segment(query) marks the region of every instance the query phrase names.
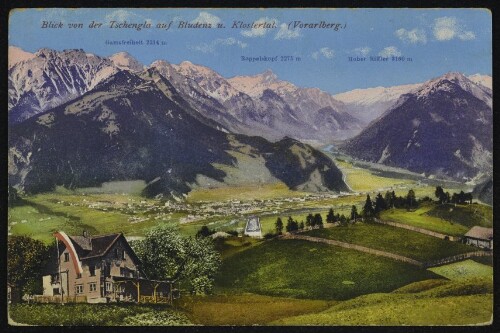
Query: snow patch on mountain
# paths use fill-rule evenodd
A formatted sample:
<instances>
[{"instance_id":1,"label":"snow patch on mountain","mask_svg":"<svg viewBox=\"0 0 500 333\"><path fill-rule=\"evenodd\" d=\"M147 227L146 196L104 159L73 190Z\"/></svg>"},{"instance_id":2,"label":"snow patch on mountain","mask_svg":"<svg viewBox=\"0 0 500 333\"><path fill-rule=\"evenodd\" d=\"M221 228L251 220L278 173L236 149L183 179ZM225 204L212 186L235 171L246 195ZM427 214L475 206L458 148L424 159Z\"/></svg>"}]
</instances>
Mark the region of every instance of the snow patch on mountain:
<instances>
[{"instance_id":1,"label":"snow patch on mountain","mask_svg":"<svg viewBox=\"0 0 500 333\"><path fill-rule=\"evenodd\" d=\"M28 60L34 58L35 56L33 53L27 52L18 47L13 46L9 46L8 49L8 69L10 69L15 65L20 62Z\"/></svg>"}]
</instances>

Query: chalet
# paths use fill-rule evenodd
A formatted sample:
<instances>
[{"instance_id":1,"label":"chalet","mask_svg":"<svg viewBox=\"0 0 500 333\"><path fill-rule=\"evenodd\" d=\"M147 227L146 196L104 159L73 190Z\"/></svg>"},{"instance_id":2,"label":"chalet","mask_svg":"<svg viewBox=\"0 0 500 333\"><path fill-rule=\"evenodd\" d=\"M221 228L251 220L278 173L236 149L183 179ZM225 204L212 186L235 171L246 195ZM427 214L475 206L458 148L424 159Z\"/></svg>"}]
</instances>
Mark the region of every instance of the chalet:
<instances>
[{"instance_id":1,"label":"chalet","mask_svg":"<svg viewBox=\"0 0 500 333\"><path fill-rule=\"evenodd\" d=\"M466 244L475 246L486 249L493 250L493 228L486 228L478 226L473 226L464 236L464 241Z\"/></svg>"},{"instance_id":2,"label":"chalet","mask_svg":"<svg viewBox=\"0 0 500 333\"><path fill-rule=\"evenodd\" d=\"M58 232L54 234L57 241L58 261L50 269L50 274L43 276L43 295L36 298L40 302L86 302L90 303L125 302L170 302L175 292L172 283L165 281L149 280L141 268L141 263L122 233L95 236L91 236L86 233L81 236L69 236L62 232Z\"/></svg>"}]
</instances>

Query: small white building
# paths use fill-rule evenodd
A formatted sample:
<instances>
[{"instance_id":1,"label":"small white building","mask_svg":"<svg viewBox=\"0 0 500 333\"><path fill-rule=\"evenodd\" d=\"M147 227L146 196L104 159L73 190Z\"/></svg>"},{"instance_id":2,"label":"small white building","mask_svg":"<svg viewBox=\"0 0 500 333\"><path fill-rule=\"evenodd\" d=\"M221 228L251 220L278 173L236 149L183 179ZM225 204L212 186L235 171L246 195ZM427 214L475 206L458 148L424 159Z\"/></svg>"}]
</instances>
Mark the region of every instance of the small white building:
<instances>
[{"instance_id":1,"label":"small white building","mask_svg":"<svg viewBox=\"0 0 500 333\"><path fill-rule=\"evenodd\" d=\"M478 226L474 226L464 235L464 239L466 244L471 245L482 248L493 250L493 228L487 228Z\"/></svg>"},{"instance_id":2,"label":"small white building","mask_svg":"<svg viewBox=\"0 0 500 333\"><path fill-rule=\"evenodd\" d=\"M244 231L244 235L246 235L251 237L262 238L262 229L260 221L260 218L256 216L252 216L248 218Z\"/></svg>"}]
</instances>

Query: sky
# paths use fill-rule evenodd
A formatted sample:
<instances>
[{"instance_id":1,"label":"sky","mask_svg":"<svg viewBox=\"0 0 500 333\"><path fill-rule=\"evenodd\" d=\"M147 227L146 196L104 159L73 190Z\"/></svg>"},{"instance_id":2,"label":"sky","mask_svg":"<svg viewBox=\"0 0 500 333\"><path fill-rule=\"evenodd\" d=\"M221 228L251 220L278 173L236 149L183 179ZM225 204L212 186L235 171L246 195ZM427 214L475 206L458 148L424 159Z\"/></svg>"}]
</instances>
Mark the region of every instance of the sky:
<instances>
[{"instance_id":1,"label":"sky","mask_svg":"<svg viewBox=\"0 0 500 333\"><path fill-rule=\"evenodd\" d=\"M145 65L159 59L177 64L185 60L212 68L225 77L258 74L270 68L279 78L303 87L316 87L333 94L360 88L419 83L455 70L470 75L478 73L492 75L492 17L490 11L483 9L121 9L25 9L12 11L9 20L9 45L19 47L28 52L34 52L43 47L57 50L80 49L102 56L108 56L121 51L126 51ZM150 23L152 28L111 28L110 21L118 23ZM236 20L248 24L265 22L274 25L269 28L233 27ZM122 40L142 40L143 45L109 45L105 42ZM339 29L309 27L299 24L314 24L323 21L329 24L339 24ZM178 28L182 22L193 24L210 24L214 28ZM241 57L277 57L277 61L245 61ZM44 22L63 23L63 28L42 28ZM388 61L369 61L370 57L388 57ZM88 28L92 21L103 24L100 28ZM69 28L71 23L82 23L84 28ZM367 58L365 61L350 61L349 57ZM148 41L154 41L156 45L144 45ZM392 56L405 61L392 61ZM166 24L162 28L156 24Z\"/></svg>"}]
</instances>

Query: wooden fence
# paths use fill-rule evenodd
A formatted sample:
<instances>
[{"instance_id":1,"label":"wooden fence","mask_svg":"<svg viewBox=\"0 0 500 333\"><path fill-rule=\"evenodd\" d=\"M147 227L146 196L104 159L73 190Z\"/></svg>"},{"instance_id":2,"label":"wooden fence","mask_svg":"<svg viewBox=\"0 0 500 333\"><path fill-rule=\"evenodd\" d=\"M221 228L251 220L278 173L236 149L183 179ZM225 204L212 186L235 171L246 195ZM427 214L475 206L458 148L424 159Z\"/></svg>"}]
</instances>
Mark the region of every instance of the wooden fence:
<instances>
[{"instance_id":1,"label":"wooden fence","mask_svg":"<svg viewBox=\"0 0 500 333\"><path fill-rule=\"evenodd\" d=\"M63 300L61 300L61 296L52 296L36 295L33 297L33 301L37 303L86 303L87 301L87 297L85 296L63 296Z\"/></svg>"},{"instance_id":2,"label":"wooden fence","mask_svg":"<svg viewBox=\"0 0 500 333\"><path fill-rule=\"evenodd\" d=\"M451 241L459 241L463 238L448 235L436 232L421 228L413 226L400 223L385 221L380 220L378 219L374 219L374 221L378 223L409 230L417 232L442 239L447 239Z\"/></svg>"},{"instance_id":3,"label":"wooden fence","mask_svg":"<svg viewBox=\"0 0 500 333\"><path fill-rule=\"evenodd\" d=\"M416 260L399 255L387 252L366 247L354 244L339 241L330 239L321 238L302 235L294 234L288 234L282 238L285 239L296 239L329 244L359 251L375 255L389 258L407 263L413 265L420 267L424 267L424 264Z\"/></svg>"},{"instance_id":4,"label":"wooden fence","mask_svg":"<svg viewBox=\"0 0 500 333\"><path fill-rule=\"evenodd\" d=\"M475 252L471 252L457 255L449 257L443 258L428 262L424 263L424 268L434 267L460 261L471 258L476 257L492 256L494 252L490 251L477 251Z\"/></svg>"}]
</instances>

